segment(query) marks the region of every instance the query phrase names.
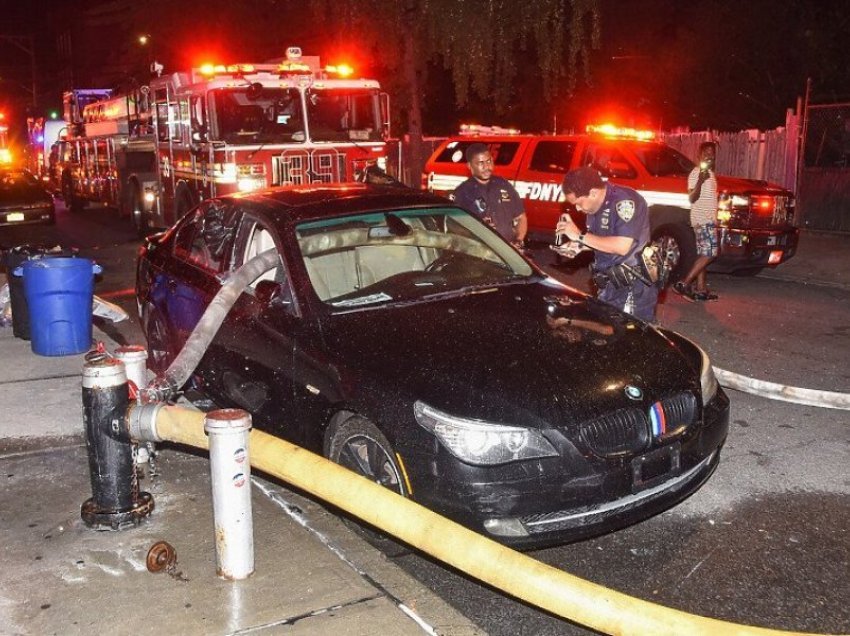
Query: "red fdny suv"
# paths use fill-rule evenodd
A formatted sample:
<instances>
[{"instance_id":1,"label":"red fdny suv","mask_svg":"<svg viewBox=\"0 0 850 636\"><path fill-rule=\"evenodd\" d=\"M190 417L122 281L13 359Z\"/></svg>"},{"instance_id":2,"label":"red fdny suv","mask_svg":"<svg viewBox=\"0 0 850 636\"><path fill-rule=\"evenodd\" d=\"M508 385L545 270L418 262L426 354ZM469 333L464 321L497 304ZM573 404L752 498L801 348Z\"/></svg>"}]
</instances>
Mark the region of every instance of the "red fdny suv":
<instances>
[{"instance_id":1,"label":"red fdny suv","mask_svg":"<svg viewBox=\"0 0 850 636\"><path fill-rule=\"evenodd\" d=\"M575 167L589 165L598 169L605 179L637 190L648 201L653 241L662 241L676 263L670 280L678 280L687 272L696 255L694 235L690 227L687 177L694 166L693 162L676 150L654 139L652 133L605 129L604 133L590 127L586 135L531 135L503 129L495 133L490 128L480 132L469 126L460 135L448 139L440 145L427 162L423 176L423 188L435 193L448 196L469 174L463 153L470 144L480 142L488 145L493 156L495 173L510 180L524 200L529 227L529 238L551 242L559 215L569 210L562 193L562 180L565 173ZM720 254L708 269L715 272L754 274L766 267L774 267L794 256L800 231L794 226L794 197L790 191L767 182L718 175Z\"/></svg>"}]
</instances>

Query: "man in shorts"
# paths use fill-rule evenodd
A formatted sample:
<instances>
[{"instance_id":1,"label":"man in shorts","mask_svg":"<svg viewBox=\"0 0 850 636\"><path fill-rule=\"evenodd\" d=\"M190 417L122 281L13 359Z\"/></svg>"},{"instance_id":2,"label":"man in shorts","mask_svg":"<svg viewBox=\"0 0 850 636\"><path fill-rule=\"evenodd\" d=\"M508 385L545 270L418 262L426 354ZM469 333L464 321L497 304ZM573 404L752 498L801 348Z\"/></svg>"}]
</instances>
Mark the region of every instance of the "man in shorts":
<instances>
[{"instance_id":1,"label":"man in shorts","mask_svg":"<svg viewBox=\"0 0 850 636\"><path fill-rule=\"evenodd\" d=\"M692 170L688 177L688 194L691 204L690 219L695 235L697 256L691 269L683 279L674 284L673 288L675 292L692 301L710 301L719 299L717 295L709 290L706 284L706 267L718 256L717 209L717 183L714 168L716 153L716 146L714 142L705 142L700 145L699 154L699 165Z\"/></svg>"}]
</instances>

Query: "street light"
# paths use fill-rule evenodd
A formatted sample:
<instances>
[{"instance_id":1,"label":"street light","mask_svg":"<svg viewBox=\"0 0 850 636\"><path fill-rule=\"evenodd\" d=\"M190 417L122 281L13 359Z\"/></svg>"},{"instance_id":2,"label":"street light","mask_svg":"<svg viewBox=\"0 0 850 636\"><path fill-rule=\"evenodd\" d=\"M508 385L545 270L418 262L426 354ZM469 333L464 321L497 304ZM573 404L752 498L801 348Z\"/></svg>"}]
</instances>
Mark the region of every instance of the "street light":
<instances>
[{"instance_id":1,"label":"street light","mask_svg":"<svg viewBox=\"0 0 850 636\"><path fill-rule=\"evenodd\" d=\"M149 33L139 34L137 38L138 44L144 49L146 50L145 61L146 59L146 72L149 78L154 71L153 68L153 47L152 43L153 39Z\"/></svg>"}]
</instances>

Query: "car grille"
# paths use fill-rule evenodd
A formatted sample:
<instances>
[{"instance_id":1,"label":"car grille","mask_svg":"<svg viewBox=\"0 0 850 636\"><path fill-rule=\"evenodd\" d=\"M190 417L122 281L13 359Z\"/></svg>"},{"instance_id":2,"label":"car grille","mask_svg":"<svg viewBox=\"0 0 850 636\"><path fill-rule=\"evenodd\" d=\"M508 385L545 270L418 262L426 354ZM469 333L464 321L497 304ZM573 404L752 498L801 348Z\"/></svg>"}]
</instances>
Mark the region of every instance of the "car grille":
<instances>
[{"instance_id":1,"label":"car grille","mask_svg":"<svg viewBox=\"0 0 850 636\"><path fill-rule=\"evenodd\" d=\"M677 435L683 432L687 427L693 423L696 417L696 399L694 395L690 393L681 393L665 399L660 402L663 411L667 420L666 431L660 435L663 440Z\"/></svg>"},{"instance_id":2,"label":"car grille","mask_svg":"<svg viewBox=\"0 0 850 636\"><path fill-rule=\"evenodd\" d=\"M697 409L695 396L691 393L683 392L663 399L653 405L649 412L636 408L622 409L598 418L582 423L579 428L581 441L596 455L608 458L642 451L648 447L651 437L665 440L682 434L696 419ZM656 416L650 415L653 410Z\"/></svg>"},{"instance_id":3,"label":"car grille","mask_svg":"<svg viewBox=\"0 0 850 636\"><path fill-rule=\"evenodd\" d=\"M642 450L647 446L649 439L649 429L647 416L640 410L635 408L615 412L582 424L580 428L581 439L591 450L595 454L606 457Z\"/></svg>"}]
</instances>

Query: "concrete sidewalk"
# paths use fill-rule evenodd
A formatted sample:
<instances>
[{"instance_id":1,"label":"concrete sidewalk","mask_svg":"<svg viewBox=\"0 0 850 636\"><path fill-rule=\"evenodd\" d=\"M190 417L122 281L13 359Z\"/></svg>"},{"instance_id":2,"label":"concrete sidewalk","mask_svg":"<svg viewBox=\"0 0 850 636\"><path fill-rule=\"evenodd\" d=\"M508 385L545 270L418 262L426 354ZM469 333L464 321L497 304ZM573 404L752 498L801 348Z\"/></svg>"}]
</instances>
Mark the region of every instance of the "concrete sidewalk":
<instances>
[{"instance_id":1,"label":"concrete sidewalk","mask_svg":"<svg viewBox=\"0 0 850 636\"><path fill-rule=\"evenodd\" d=\"M403 572L320 505L256 474L253 489L255 574L241 582L220 580L215 574L215 551L208 460L204 454L164 447L158 453L154 475L147 468L140 487L154 496L155 510L140 526L118 532L97 532L86 527L80 519L80 505L91 496L86 449L82 435L81 376L84 355L41 357L32 353L28 342L14 338L10 327L0 329L0 403L5 414L0 422L0 462L5 486L0 490L0 532L4 538L0 574L0 634L159 634L236 634L248 632L275 634L477 634L481 632L463 616ZM152 544L166 540L176 549L180 577L146 571L146 556ZM94 336L112 351L116 344L107 333L95 327Z\"/></svg>"}]
</instances>

